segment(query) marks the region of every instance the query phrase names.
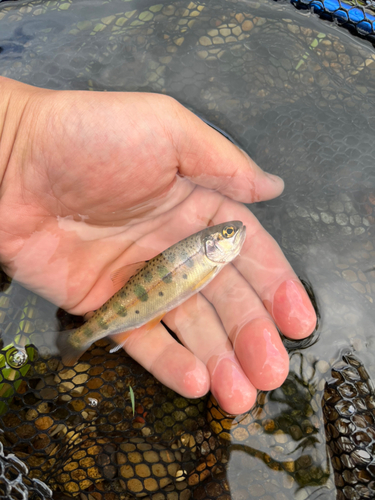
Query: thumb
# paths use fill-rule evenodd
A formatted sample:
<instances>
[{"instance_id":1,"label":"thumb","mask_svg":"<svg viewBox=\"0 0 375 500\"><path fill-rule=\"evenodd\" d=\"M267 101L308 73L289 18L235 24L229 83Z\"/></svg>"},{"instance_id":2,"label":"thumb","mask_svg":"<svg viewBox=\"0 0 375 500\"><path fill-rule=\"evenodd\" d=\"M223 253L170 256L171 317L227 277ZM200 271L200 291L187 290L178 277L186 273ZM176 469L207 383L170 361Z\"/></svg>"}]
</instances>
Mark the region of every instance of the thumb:
<instances>
[{"instance_id":1,"label":"thumb","mask_svg":"<svg viewBox=\"0 0 375 500\"><path fill-rule=\"evenodd\" d=\"M279 177L265 172L242 150L216 130L180 104L176 103L178 107L178 126L173 132L179 160L179 171L181 175L188 178L196 184L211 189L218 190L223 194L237 201L249 203L271 199L281 194L284 188L284 181Z\"/></svg>"}]
</instances>

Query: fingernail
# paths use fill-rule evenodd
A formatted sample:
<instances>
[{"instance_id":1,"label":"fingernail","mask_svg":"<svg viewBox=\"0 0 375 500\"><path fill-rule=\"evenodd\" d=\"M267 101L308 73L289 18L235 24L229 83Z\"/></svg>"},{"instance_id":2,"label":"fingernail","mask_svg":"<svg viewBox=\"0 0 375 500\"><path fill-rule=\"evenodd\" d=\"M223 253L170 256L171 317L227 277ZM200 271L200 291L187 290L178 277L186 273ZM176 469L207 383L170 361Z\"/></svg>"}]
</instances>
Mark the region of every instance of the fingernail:
<instances>
[{"instance_id":1,"label":"fingernail","mask_svg":"<svg viewBox=\"0 0 375 500\"><path fill-rule=\"evenodd\" d=\"M274 174L273 174L266 172L265 171L265 175L271 180L277 184L281 184L280 183L284 186L284 182L282 178Z\"/></svg>"},{"instance_id":2,"label":"fingernail","mask_svg":"<svg viewBox=\"0 0 375 500\"><path fill-rule=\"evenodd\" d=\"M316 314L308 296L305 290L300 282L293 280L288 280L281 284L274 295L272 307L272 315L282 333L293 338L304 338L312 333L316 325Z\"/></svg>"}]
</instances>

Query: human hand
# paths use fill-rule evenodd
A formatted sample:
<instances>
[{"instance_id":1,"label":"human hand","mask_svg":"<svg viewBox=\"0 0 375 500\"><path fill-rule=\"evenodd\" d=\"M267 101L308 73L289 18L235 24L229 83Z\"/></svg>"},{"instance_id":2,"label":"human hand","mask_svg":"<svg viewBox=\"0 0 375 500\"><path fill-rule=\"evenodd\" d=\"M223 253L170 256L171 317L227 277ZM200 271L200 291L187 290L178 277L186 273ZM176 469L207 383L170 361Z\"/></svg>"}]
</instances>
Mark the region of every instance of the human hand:
<instances>
[{"instance_id":1,"label":"human hand","mask_svg":"<svg viewBox=\"0 0 375 500\"><path fill-rule=\"evenodd\" d=\"M183 345L176 342L161 323L147 333L134 331L125 342L126 351L163 383L187 397L198 397L211 390L224 410L231 413L243 413L255 403L256 389L270 390L282 384L288 372L288 358L275 325L289 338L304 338L312 332L316 323L315 313L304 289L276 243L243 204L272 198L282 193L283 183L279 178L267 175L240 150L171 98L155 94L72 92L50 91L35 88L0 78L0 90L6 106L0 108L0 249L1 261L6 272L20 282L73 314L84 314L101 306L114 292L110 276L114 270L127 264L149 259L179 240L209 225L231 220L241 220L247 228L247 238L239 257L223 269L207 287L164 317L163 322L176 333Z\"/></svg>"}]
</instances>

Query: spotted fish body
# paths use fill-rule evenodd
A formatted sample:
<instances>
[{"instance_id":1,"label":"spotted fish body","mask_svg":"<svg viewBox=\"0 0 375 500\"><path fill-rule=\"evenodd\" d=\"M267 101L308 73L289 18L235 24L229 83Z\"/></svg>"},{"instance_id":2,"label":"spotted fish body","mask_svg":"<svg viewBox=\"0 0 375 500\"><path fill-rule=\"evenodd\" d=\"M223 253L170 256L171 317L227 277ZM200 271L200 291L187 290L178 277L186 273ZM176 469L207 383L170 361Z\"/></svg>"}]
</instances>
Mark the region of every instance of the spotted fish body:
<instances>
[{"instance_id":1,"label":"spotted fish body","mask_svg":"<svg viewBox=\"0 0 375 500\"><path fill-rule=\"evenodd\" d=\"M150 260L114 295L83 325L77 329L59 335L57 343L65 364L73 364L90 345L101 338L133 330L147 324L157 323L166 313L185 301L200 290L213 279L222 268L239 254L246 236L246 229L240 221L232 221L204 229L175 244Z\"/></svg>"}]
</instances>

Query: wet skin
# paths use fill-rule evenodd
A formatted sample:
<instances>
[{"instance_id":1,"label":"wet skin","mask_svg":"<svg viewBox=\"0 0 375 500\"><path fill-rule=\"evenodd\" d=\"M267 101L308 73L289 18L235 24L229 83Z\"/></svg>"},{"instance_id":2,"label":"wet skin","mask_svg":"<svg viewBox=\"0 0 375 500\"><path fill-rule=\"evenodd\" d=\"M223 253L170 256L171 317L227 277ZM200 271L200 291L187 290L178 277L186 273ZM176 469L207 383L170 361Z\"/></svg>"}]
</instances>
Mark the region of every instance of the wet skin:
<instances>
[{"instance_id":1,"label":"wet skin","mask_svg":"<svg viewBox=\"0 0 375 500\"><path fill-rule=\"evenodd\" d=\"M304 289L276 243L243 204L270 199L279 195L283 189L283 183L279 178L266 174L239 149L171 98L156 94L47 91L0 78L0 179L0 258L6 272L25 285L73 314L83 314L98 308L115 292L110 274L123 265L149 259L183 238L210 225L229 220L241 220L247 228L247 237L240 256L230 264L201 292L165 316L163 321L177 334L183 345L176 342L161 323L150 331L141 329L131 334L125 342L125 350L162 382L186 397L198 397L211 390L224 410L231 413L243 413L255 403L256 389L274 389L283 383L288 371L288 356L280 340L276 325L289 338L304 338L313 331L316 321L315 313Z\"/></svg>"}]
</instances>

